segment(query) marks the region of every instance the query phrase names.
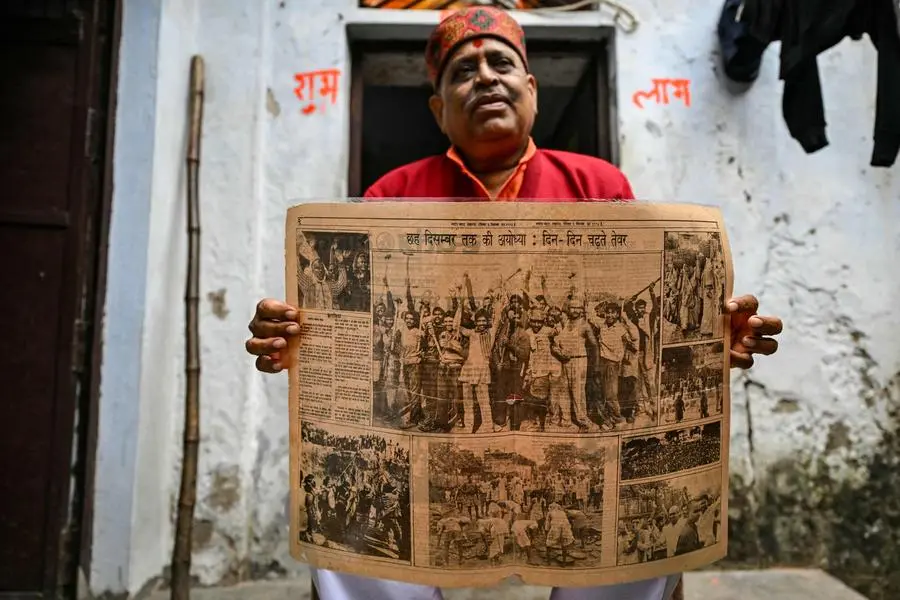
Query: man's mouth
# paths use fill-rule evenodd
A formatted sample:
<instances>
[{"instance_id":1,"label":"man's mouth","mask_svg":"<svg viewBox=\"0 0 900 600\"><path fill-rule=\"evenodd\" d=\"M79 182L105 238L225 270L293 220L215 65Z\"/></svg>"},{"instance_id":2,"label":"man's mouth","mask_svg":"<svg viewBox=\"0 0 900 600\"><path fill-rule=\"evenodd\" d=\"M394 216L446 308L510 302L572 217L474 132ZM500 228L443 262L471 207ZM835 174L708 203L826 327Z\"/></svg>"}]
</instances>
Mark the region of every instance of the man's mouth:
<instances>
[{"instance_id":1,"label":"man's mouth","mask_svg":"<svg viewBox=\"0 0 900 600\"><path fill-rule=\"evenodd\" d=\"M507 97L501 94L487 94L476 99L473 105L473 110L485 109L486 110L493 110L502 109L510 105L510 103Z\"/></svg>"}]
</instances>

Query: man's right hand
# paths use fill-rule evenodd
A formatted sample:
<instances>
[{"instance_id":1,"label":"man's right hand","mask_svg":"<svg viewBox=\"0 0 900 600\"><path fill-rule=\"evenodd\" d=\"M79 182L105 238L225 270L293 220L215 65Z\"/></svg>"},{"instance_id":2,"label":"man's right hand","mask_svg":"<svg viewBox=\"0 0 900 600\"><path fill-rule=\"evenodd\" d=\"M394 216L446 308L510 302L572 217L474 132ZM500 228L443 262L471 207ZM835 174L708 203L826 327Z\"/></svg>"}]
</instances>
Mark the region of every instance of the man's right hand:
<instances>
[{"instance_id":1,"label":"man's right hand","mask_svg":"<svg viewBox=\"0 0 900 600\"><path fill-rule=\"evenodd\" d=\"M252 336L245 344L247 352L257 357L254 365L259 371L267 373L279 373L288 365L281 363L283 357L282 352L288 347L288 339L300 333L300 326L296 321L298 314L298 309L276 299L266 298L258 303L254 317L248 326Z\"/></svg>"}]
</instances>

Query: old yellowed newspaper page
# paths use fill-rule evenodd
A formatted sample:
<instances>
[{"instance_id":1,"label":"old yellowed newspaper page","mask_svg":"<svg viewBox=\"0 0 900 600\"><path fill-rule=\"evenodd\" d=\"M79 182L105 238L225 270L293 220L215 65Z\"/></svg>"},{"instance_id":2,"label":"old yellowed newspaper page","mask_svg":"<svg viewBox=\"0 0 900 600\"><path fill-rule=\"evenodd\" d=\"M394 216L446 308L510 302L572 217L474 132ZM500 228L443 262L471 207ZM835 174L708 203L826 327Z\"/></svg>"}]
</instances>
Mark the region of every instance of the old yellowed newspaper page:
<instances>
[{"instance_id":1,"label":"old yellowed newspaper page","mask_svg":"<svg viewBox=\"0 0 900 600\"><path fill-rule=\"evenodd\" d=\"M619 583L690 570L723 558L727 545L730 326L722 307L732 291L731 256L720 211L706 206L633 203L368 202L300 205L289 210L286 222L286 281L288 302L300 308L301 336L291 344L290 391L291 554L317 568L445 587L491 586L515 574L530 584L572 587Z\"/></svg>"}]
</instances>

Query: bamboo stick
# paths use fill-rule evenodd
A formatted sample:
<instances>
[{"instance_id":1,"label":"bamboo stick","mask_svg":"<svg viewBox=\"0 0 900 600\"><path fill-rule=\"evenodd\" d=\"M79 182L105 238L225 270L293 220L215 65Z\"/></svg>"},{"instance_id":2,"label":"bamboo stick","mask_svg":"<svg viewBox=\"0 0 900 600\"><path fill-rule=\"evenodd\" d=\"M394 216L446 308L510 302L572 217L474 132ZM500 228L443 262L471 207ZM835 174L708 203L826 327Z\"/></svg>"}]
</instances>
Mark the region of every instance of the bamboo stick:
<instances>
[{"instance_id":1,"label":"bamboo stick","mask_svg":"<svg viewBox=\"0 0 900 600\"><path fill-rule=\"evenodd\" d=\"M171 570L171 600L189 600L193 518L196 501L200 420L199 394L200 390L199 304L200 232L199 189L200 145L204 88L204 64L201 56L194 56L191 61L189 111L189 134L186 160L187 176L187 228L188 244L187 275L185 297L185 367L186 383L184 417L182 468Z\"/></svg>"}]
</instances>

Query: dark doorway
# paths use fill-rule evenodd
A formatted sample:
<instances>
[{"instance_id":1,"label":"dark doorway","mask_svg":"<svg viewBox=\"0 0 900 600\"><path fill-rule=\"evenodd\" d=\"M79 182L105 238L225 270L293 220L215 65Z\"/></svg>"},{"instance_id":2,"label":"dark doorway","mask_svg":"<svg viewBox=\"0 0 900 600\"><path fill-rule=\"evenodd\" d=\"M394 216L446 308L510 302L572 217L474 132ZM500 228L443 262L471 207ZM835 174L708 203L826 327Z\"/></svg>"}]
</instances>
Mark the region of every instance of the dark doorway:
<instances>
[{"instance_id":1,"label":"dark doorway","mask_svg":"<svg viewBox=\"0 0 900 600\"><path fill-rule=\"evenodd\" d=\"M81 551L85 488L89 480L86 466L94 433L92 357L102 285L100 277L108 211L106 152L107 120L118 2L99 0L17 0L0 4L0 57L5 82L0 97L0 256L4 257L0 277L0 312L8 323L0 340L0 373L3 391L0 409L0 598L74 597L77 566L85 558Z\"/></svg>"},{"instance_id":2,"label":"dark doorway","mask_svg":"<svg viewBox=\"0 0 900 600\"><path fill-rule=\"evenodd\" d=\"M381 176L392 169L415 160L447 151L448 142L436 125L428 107L431 90L424 64L424 42L357 41L352 44L351 123L351 150L349 189L351 197L359 196ZM529 65L538 81L538 115L533 133L534 142L541 148L567 150L612 160L612 142L610 130L607 42L558 42L534 41L528 45Z\"/></svg>"}]
</instances>

